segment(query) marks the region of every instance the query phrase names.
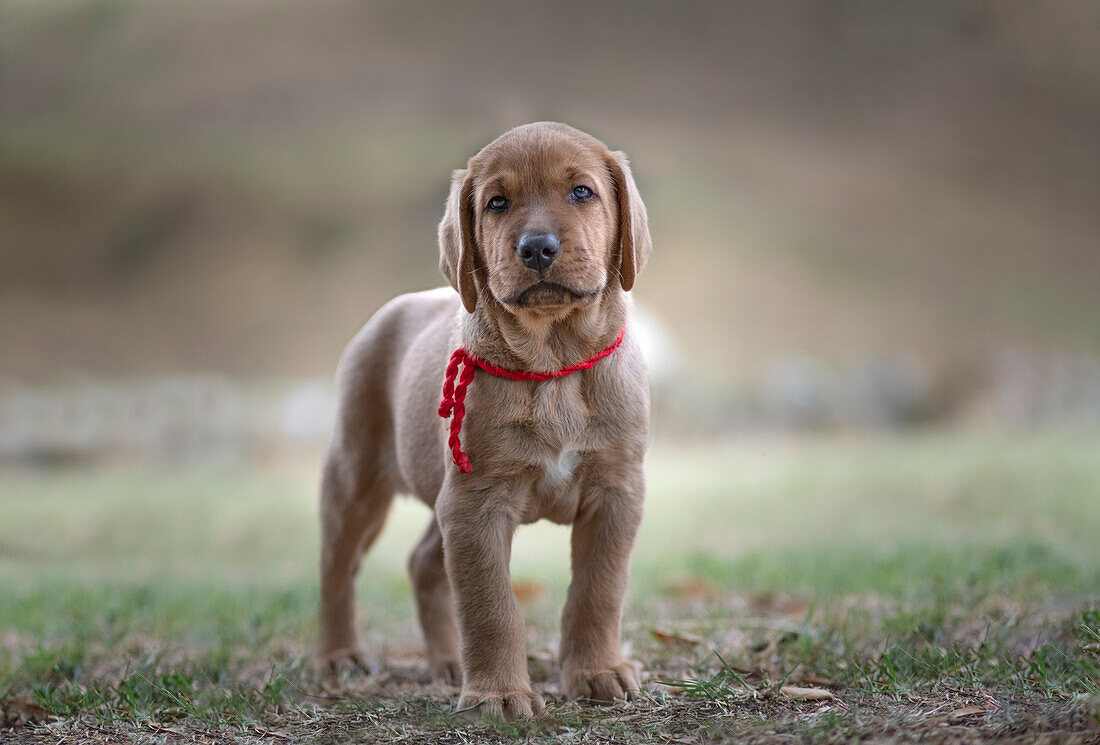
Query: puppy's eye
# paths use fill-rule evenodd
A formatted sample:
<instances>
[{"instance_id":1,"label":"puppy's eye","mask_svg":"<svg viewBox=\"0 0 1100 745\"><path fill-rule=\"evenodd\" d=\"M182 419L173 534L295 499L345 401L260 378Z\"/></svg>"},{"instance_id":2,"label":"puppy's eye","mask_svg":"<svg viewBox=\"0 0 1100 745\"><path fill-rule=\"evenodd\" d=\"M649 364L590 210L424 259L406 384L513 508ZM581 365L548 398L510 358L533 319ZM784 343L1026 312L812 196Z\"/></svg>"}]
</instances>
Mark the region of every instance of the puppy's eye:
<instances>
[{"instance_id":1,"label":"puppy's eye","mask_svg":"<svg viewBox=\"0 0 1100 745\"><path fill-rule=\"evenodd\" d=\"M507 199L501 196L495 196L488 200L487 206L489 210L497 212L503 211L507 207L508 203Z\"/></svg>"},{"instance_id":2,"label":"puppy's eye","mask_svg":"<svg viewBox=\"0 0 1100 745\"><path fill-rule=\"evenodd\" d=\"M579 185L574 187L571 193L572 199L577 202L581 202L586 201L594 195L592 191L589 187L583 185Z\"/></svg>"}]
</instances>

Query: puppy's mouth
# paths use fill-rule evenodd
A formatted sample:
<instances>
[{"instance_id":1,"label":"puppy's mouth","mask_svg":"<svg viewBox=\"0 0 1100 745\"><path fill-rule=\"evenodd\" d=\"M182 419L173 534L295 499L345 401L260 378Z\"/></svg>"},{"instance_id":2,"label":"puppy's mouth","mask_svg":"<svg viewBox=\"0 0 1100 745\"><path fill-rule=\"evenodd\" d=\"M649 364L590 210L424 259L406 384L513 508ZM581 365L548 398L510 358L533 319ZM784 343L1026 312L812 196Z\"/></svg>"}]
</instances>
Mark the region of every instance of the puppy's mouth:
<instances>
[{"instance_id":1,"label":"puppy's mouth","mask_svg":"<svg viewBox=\"0 0 1100 745\"><path fill-rule=\"evenodd\" d=\"M581 291L555 282L545 281L539 281L517 294L505 300L505 304L519 307L532 308L558 307L585 304L591 301L598 295L598 291Z\"/></svg>"}]
</instances>

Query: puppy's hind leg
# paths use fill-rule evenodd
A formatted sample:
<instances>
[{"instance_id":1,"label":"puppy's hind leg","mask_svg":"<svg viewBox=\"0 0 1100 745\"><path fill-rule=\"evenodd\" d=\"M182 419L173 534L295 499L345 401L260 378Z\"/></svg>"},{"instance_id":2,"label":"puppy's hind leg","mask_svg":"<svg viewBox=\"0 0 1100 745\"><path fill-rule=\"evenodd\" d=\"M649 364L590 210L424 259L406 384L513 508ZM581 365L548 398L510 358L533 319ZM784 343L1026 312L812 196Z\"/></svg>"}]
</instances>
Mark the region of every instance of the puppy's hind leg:
<instances>
[{"instance_id":1,"label":"puppy's hind leg","mask_svg":"<svg viewBox=\"0 0 1100 745\"><path fill-rule=\"evenodd\" d=\"M320 661L330 672L337 673L346 668L368 671L355 626L355 593L354 582L363 554L380 534L393 499L393 491L373 475L367 476L349 465L349 459L334 457L331 452L326 459L321 492L322 547L321 556Z\"/></svg>"},{"instance_id":2,"label":"puppy's hind leg","mask_svg":"<svg viewBox=\"0 0 1100 745\"><path fill-rule=\"evenodd\" d=\"M454 606L444 564L442 535L434 513L429 526L409 559L409 571L415 591L418 615L425 640L427 657L433 680L453 685L459 685L461 680Z\"/></svg>"}]
</instances>

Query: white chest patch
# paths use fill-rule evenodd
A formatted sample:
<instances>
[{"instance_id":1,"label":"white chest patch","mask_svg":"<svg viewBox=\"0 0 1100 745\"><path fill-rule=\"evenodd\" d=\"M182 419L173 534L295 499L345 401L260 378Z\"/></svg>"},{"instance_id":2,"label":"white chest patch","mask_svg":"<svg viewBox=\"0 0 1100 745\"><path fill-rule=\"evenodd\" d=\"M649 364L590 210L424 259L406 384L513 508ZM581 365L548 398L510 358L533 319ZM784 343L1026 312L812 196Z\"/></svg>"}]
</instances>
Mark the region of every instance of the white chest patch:
<instances>
[{"instance_id":1,"label":"white chest patch","mask_svg":"<svg viewBox=\"0 0 1100 745\"><path fill-rule=\"evenodd\" d=\"M544 489L555 489L566 485L572 478L575 470L580 460L580 454L574 447L566 447L559 455L557 459L544 461L544 475L541 484Z\"/></svg>"}]
</instances>

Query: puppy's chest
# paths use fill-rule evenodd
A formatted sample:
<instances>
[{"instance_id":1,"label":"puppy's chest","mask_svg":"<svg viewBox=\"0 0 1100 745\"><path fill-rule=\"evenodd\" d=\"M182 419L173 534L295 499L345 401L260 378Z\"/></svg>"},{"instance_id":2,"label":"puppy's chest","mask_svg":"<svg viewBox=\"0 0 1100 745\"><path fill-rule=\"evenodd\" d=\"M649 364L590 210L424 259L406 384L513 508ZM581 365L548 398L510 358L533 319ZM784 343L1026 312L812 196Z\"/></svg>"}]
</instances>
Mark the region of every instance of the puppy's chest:
<instances>
[{"instance_id":1,"label":"puppy's chest","mask_svg":"<svg viewBox=\"0 0 1100 745\"><path fill-rule=\"evenodd\" d=\"M516 465L534 476L527 518L531 520L545 518L560 522L569 522L575 513L578 488L586 454L600 448L603 444L593 423L599 412L590 399L580 376L530 383L526 386L512 386L501 402L500 413L512 438L511 446L518 457Z\"/></svg>"},{"instance_id":2,"label":"puppy's chest","mask_svg":"<svg viewBox=\"0 0 1100 745\"><path fill-rule=\"evenodd\" d=\"M546 381L533 381L509 382L502 386L501 394L495 402L497 415L502 424L516 436L516 444L525 450L544 452L547 448L560 449L567 443L583 439L593 413L579 375Z\"/></svg>"}]
</instances>

